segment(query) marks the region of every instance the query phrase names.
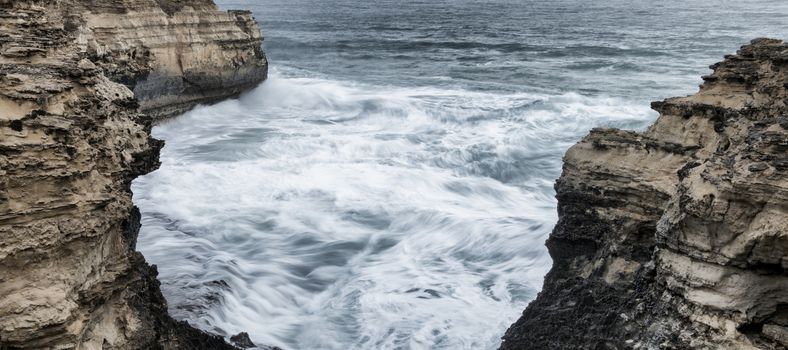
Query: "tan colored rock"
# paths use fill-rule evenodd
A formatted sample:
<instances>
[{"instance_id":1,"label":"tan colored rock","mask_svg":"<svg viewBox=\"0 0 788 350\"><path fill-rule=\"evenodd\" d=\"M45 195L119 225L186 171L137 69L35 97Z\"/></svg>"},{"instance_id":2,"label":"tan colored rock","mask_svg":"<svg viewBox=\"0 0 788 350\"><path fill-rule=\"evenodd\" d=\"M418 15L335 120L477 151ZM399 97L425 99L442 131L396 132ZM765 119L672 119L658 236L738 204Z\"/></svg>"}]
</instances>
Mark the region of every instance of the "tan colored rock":
<instances>
[{"instance_id":1,"label":"tan colored rock","mask_svg":"<svg viewBox=\"0 0 788 350\"><path fill-rule=\"evenodd\" d=\"M788 324L788 104L788 45L779 40L757 39L716 65L697 94L651 104L661 115L647 131L640 133L598 128L566 153L563 174L556 184L560 220L546 243L555 264L545 279L544 289L504 337L501 349L586 349L590 348L639 349L784 349L784 332Z\"/></svg>"},{"instance_id":2,"label":"tan colored rock","mask_svg":"<svg viewBox=\"0 0 788 350\"><path fill-rule=\"evenodd\" d=\"M187 108L191 105L233 95L265 78L265 61L259 48L261 37L248 13L218 12L210 1L104 1L70 0L46 1L0 1L0 198L0 348L47 349L225 349L234 348L223 341L170 318L154 269L134 250L139 227L139 211L132 205L130 187L132 179L157 168L161 142L150 138L151 118L139 112L139 97L148 106L146 110L161 116ZM150 78L156 74L184 81L194 74L203 77L190 88L206 92L179 95L188 90L166 89ZM146 56L135 58L133 52L151 52ZM141 25L151 25L151 30L139 30ZM178 69L171 67L174 61L182 62ZM104 49L102 56L90 47Z\"/></svg>"},{"instance_id":3,"label":"tan colored rock","mask_svg":"<svg viewBox=\"0 0 788 350\"><path fill-rule=\"evenodd\" d=\"M199 0L180 1L124 0L113 6L85 6L84 25L79 29L78 40L80 47L106 68L110 77L127 85L132 89L140 102L141 110L157 119L182 113L199 103L210 103L235 95L257 85L267 77L268 64L260 44L263 38L250 11L219 12L211 1ZM136 67L136 72L128 67Z\"/></svg>"}]
</instances>

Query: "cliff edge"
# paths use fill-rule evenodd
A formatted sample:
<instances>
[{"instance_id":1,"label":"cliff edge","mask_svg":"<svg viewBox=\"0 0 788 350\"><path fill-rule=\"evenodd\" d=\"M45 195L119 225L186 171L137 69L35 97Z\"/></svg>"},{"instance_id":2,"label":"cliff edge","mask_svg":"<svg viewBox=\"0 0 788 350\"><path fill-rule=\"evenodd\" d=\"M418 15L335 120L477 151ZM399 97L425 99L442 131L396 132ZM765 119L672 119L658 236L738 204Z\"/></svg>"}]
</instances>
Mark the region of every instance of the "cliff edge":
<instances>
[{"instance_id":1,"label":"cliff edge","mask_svg":"<svg viewBox=\"0 0 788 350\"><path fill-rule=\"evenodd\" d=\"M788 162L788 44L778 40L757 39L715 65L697 94L651 104L661 115L647 131L641 133L611 129L595 129L565 154L563 173L556 185L559 221L546 244L555 264L545 278L544 289L505 334L501 349L783 349L788 347Z\"/></svg>"},{"instance_id":2,"label":"cliff edge","mask_svg":"<svg viewBox=\"0 0 788 350\"><path fill-rule=\"evenodd\" d=\"M0 348L43 349L231 349L221 337L210 335L170 318L154 269L135 248L140 216L132 203L130 185L133 178L156 169L161 142L150 138L151 117L167 117L196 105L235 95L267 78L267 62L260 48L262 37L249 12L221 12L208 0L0 0L0 297Z\"/></svg>"}]
</instances>

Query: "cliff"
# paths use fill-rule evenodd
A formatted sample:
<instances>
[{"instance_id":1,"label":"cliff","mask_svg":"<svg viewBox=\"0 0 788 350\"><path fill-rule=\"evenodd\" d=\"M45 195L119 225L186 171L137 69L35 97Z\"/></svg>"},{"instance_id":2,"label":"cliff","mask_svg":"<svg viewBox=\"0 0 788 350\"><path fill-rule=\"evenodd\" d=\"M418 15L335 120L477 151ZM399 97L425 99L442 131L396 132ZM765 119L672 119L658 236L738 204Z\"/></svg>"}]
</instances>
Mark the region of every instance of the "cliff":
<instances>
[{"instance_id":1,"label":"cliff","mask_svg":"<svg viewBox=\"0 0 788 350\"><path fill-rule=\"evenodd\" d=\"M169 116L195 105L236 94L266 78L267 63L260 48L261 35L248 12L218 12L210 1L142 0L0 0L0 297L0 348L70 349L231 348L222 338L209 335L168 317L166 302L161 295L155 269L134 249L139 228L139 212L132 204L130 186L132 179L157 168L161 142L150 138L151 118Z\"/></svg>"},{"instance_id":2,"label":"cliff","mask_svg":"<svg viewBox=\"0 0 788 350\"><path fill-rule=\"evenodd\" d=\"M652 103L661 116L645 133L597 128L565 154L563 173L556 185L559 220L546 245L554 261L542 291L506 333L500 349L783 349L788 347L788 127L788 45L779 40L757 39L718 63L695 95Z\"/></svg>"},{"instance_id":3,"label":"cliff","mask_svg":"<svg viewBox=\"0 0 788 350\"><path fill-rule=\"evenodd\" d=\"M112 1L80 0L84 7L77 31L76 44L95 62L101 64L109 78L127 85L134 93L140 104L141 111L157 119L182 113L199 103L210 103L236 95L255 86L267 77L267 61L261 47L262 35L250 13L246 11L219 12L211 0L118 0Z\"/></svg>"}]
</instances>

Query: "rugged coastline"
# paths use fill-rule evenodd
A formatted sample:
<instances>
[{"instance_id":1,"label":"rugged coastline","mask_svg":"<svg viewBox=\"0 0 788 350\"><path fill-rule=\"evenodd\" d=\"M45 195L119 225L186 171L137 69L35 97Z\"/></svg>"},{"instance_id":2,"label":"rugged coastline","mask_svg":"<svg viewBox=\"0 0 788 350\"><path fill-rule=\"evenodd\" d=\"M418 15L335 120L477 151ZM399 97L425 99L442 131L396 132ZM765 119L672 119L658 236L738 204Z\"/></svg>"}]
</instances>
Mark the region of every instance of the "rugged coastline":
<instances>
[{"instance_id":1,"label":"rugged coastline","mask_svg":"<svg viewBox=\"0 0 788 350\"><path fill-rule=\"evenodd\" d=\"M266 79L268 64L260 46L262 35L249 11L220 12L210 0L130 0L108 1L78 0L38 1L1 0L0 7L0 187L0 296L0 348L107 349L156 348L232 348L221 337L210 335L170 318L156 278L156 268L147 264L135 247L139 226L139 211L132 205L130 185L133 178L156 169L161 142L150 137L152 118L163 118L180 113L199 103L207 103L234 96Z\"/></svg>"},{"instance_id":2,"label":"rugged coastline","mask_svg":"<svg viewBox=\"0 0 788 350\"><path fill-rule=\"evenodd\" d=\"M705 77L698 94L652 103L661 117L643 133L597 128L565 154L563 174L555 185L558 201L559 221L546 244L555 263L545 279L543 290L505 334L501 349L785 349L788 342L788 175L788 44L778 40L757 39L713 66L714 73Z\"/></svg>"},{"instance_id":3,"label":"rugged coastline","mask_svg":"<svg viewBox=\"0 0 788 350\"><path fill-rule=\"evenodd\" d=\"M219 12L209 0L90 0L22 1L0 0L0 193L0 318L0 348L75 348L79 349L182 348L232 349L222 337L207 334L169 316L155 271L135 249L140 213L131 203L130 183L136 177L156 169L161 142L150 137L151 121L179 114L200 103L211 103L240 93L267 78L267 61L260 47L261 35L249 11ZM697 95L653 103L661 118L644 133L598 128L566 154L563 177L556 183L560 220L547 244L556 265L545 279L544 290L506 334L501 349L558 348L743 348L788 348L788 280L786 276L788 182L784 174L788 166L788 45L780 41L759 38L715 66ZM247 333L229 338L239 346L253 346Z\"/></svg>"}]
</instances>

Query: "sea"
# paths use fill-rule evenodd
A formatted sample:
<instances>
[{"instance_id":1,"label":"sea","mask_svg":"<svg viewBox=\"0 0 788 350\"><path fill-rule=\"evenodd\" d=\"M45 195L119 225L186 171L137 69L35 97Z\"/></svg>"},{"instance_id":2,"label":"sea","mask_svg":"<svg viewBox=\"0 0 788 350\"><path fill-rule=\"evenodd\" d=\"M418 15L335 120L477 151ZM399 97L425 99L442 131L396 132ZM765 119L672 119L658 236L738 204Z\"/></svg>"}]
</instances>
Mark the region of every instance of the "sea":
<instances>
[{"instance_id":1,"label":"sea","mask_svg":"<svg viewBox=\"0 0 788 350\"><path fill-rule=\"evenodd\" d=\"M659 116L648 107L651 101L695 93L709 66L758 36L788 39L788 0L377 0L218 0L220 9L251 9L265 34L264 49L270 61L270 79L238 98L198 108L154 127L153 136L166 141L160 169L133 182L134 201L143 214L138 248L158 269L171 314L200 328L225 336L247 331L254 343L290 349L496 349L504 332L539 291L552 262L544 244L557 219L553 185L561 173L563 152L597 126L643 130Z\"/></svg>"}]
</instances>

